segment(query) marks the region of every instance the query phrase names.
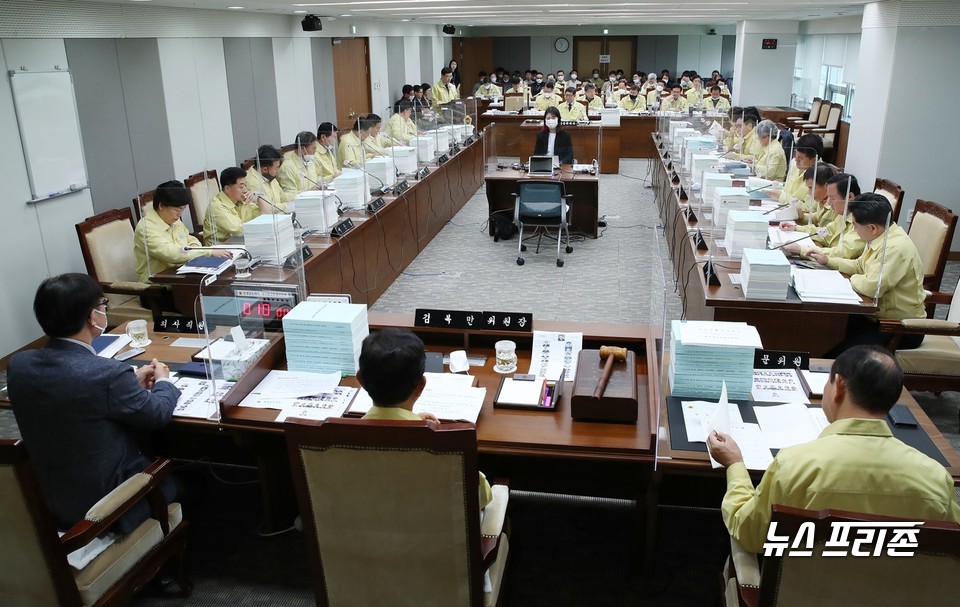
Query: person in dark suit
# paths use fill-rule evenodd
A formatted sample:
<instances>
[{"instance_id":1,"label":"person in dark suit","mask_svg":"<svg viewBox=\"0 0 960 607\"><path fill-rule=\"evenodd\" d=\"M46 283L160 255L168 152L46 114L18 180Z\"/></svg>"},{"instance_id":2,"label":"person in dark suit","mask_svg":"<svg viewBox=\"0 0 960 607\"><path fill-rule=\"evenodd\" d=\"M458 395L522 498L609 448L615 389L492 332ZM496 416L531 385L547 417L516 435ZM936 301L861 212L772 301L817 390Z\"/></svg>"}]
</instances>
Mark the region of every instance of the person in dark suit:
<instances>
[{"instance_id":1,"label":"person in dark suit","mask_svg":"<svg viewBox=\"0 0 960 607\"><path fill-rule=\"evenodd\" d=\"M46 279L35 294L34 311L41 328L50 339L45 347L16 353L8 364L8 390L14 414L38 477L41 489L58 528L65 530L83 518L92 505L131 476L142 471L153 461L140 450L146 432L168 425L181 391L170 381L168 368L155 359L135 372L128 363L97 356L91 344L107 328L106 299L99 283L85 274L64 274ZM149 517L149 506L143 501L120 518L113 530L120 533L128 533ZM171 474L161 487L168 501L177 501L182 492L180 482Z\"/></svg>"},{"instance_id":2,"label":"person in dark suit","mask_svg":"<svg viewBox=\"0 0 960 607\"><path fill-rule=\"evenodd\" d=\"M533 155L538 156L549 155L558 157L560 164L574 164L572 139L569 134L559 126L560 118L560 110L552 105L545 110L543 130L537 133L535 150Z\"/></svg>"}]
</instances>

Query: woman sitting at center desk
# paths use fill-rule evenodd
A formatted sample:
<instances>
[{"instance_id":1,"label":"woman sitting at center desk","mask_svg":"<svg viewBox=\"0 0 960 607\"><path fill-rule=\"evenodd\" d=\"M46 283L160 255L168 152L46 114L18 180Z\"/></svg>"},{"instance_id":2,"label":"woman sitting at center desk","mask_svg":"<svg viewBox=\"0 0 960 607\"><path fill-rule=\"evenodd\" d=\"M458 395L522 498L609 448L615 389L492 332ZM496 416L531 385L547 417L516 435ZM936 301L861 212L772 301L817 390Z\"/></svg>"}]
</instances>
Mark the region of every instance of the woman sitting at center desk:
<instances>
[{"instance_id":1,"label":"woman sitting at center desk","mask_svg":"<svg viewBox=\"0 0 960 607\"><path fill-rule=\"evenodd\" d=\"M546 109L544 116L544 129L537 133L535 150L533 156L555 156L559 158L560 164L574 164L573 149L571 136L559 127L560 117L560 112L558 108L551 106Z\"/></svg>"}]
</instances>

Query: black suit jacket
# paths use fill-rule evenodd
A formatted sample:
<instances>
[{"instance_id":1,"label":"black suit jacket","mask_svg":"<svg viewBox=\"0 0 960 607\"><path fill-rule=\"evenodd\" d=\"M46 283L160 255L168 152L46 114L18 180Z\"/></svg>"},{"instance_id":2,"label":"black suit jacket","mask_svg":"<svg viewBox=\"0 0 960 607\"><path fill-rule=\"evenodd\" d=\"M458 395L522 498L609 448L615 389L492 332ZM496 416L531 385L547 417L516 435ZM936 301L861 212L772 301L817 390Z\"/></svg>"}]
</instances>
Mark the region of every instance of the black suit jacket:
<instances>
[{"instance_id":1,"label":"black suit jacket","mask_svg":"<svg viewBox=\"0 0 960 607\"><path fill-rule=\"evenodd\" d=\"M572 140L570 136L566 131L558 130L556 136L554 144L554 155L558 156L561 164L573 164L574 158ZM547 155L549 132L544 130L537 133L535 150L533 155Z\"/></svg>"},{"instance_id":2,"label":"black suit jacket","mask_svg":"<svg viewBox=\"0 0 960 607\"><path fill-rule=\"evenodd\" d=\"M46 347L20 352L11 358L8 368L8 390L15 417L28 450L46 500L58 527L65 529L82 519L91 506L126 479L145 469L153 461L142 453L140 444L147 431L165 426L170 420L181 390L169 382L159 382L149 391L141 387L130 364L97 356L79 344L60 339L51 339ZM131 531L150 515L148 505L140 503L117 522L116 530L122 533ZM169 477L163 489L169 500L175 497L174 482Z\"/></svg>"}]
</instances>

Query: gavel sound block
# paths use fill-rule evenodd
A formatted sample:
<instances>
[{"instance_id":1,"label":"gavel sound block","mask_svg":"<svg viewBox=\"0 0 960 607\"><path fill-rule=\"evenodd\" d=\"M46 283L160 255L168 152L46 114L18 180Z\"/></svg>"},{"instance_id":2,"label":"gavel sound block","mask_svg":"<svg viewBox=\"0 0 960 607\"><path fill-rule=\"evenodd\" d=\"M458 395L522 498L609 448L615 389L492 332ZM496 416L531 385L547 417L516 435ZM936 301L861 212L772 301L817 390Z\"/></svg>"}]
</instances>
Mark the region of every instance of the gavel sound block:
<instances>
[{"instance_id":1,"label":"gavel sound block","mask_svg":"<svg viewBox=\"0 0 960 607\"><path fill-rule=\"evenodd\" d=\"M635 353L623 348L603 346L600 350L592 349L582 349L579 355L577 370L571 397L571 413L573 418L583 421L620 422L636 423L639 411Z\"/></svg>"}]
</instances>

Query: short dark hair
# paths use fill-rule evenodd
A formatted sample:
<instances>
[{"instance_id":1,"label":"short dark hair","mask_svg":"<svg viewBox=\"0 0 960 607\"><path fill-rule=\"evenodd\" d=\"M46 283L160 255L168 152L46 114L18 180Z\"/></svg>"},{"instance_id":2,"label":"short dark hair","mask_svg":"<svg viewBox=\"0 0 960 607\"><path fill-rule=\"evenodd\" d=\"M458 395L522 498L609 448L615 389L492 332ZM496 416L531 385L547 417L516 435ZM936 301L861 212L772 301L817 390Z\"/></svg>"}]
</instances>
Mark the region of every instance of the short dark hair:
<instances>
[{"instance_id":1,"label":"short dark hair","mask_svg":"<svg viewBox=\"0 0 960 607\"><path fill-rule=\"evenodd\" d=\"M520 77L515 75L516 76L511 77L510 82L511 85L518 84L520 84L521 80L521 78Z\"/></svg>"},{"instance_id":2,"label":"short dark hair","mask_svg":"<svg viewBox=\"0 0 960 607\"><path fill-rule=\"evenodd\" d=\"M892 212L892 208L888 199L884 195L873 193L865 193L858 196L848 204L848 211L853 214L854 220L857 224L862 225L874 224L882 226L886 225L887 219Z\"/></svg>"},{"instance_id":3,"label":"short dark hair","mask_svg":"<svg viewBox=\"0 0 960 607\"><path fill-rule=\"evenodd\" d=\"M682 86L679 84L675 83L669 88L671 88L671 92L674 90L682 90Z\"/></svg>"},{"instance_id":4,"label":"short dark hair","mask_svg":"<svg viewBox=\"0 0 960 607\"><path fill-rule=\"evenodd\" d=\"M721 91L720 87L716 85L714 85L710 87L710 92L716 91L719 92Z\"/></svg>"},{"instance_id":5,"label":"short dark hair","mask_svg":"<svg viewBox=\"0 0 960 607\"><path fill-rule=\"evenodd\" d=\"M576 87L571 86L567 86L564 92L565 94L569 93L575 95L577 91Z\"/></svg>"},{"instance_id":6,"label":"short dark hair","mask_svg":"<svg viewBox=\"0 0 960 607\"><path fill-rule=\"evenodd\" d=\"M425 350L422 340L411 332L403 329L387 328L370 333L363 341L359 361L359 373L361 382L375 404L382 406L394 406L406 400L413 394L425 370Z\"/></svg>"},{"instance_id":7,"label":"short dark hair","mask_svg":"<svg viewBox=\"0 0 960 607\"><path fill-rule=\"evenodd\" d=\"M413 92L414 88L413 86L409 84L405 84L402 88L402 95L405 96Z\"/></svg>"},{"instance_id":8,"label":"short dark hair","mask_svg":"<svg viewBox=\"0 0 960 607\"><path fill-rule=\"evenodd\" d=\"M891 354L885 349L875 345L860 345L849 349L840 354L832 365L829 378L831 382L835 381L835 376L840 375L845 379L850 396L857 405L874 413L887 413L896 403L902 393L903 385L903 370Z\"/></svg>"},{"instance_id":9,"label":"short dark hair","mask_svg":"<svg viewBox=\"0 0 960 607\"><path fill-rule=\"evenodd\" d=\"M763 119L758 109L754 106L748 106L743 108L743 114L745 118L748 116L752 116L756 119L756 123Z\"/></svg>"},{"instance_id":10,"label":"short dark hair","mask_svg":"<svg viewBox=\"0 0 960 607\"><path fill-rule=\"evenodd\" d=\"M594 83L590 82L586 82L583 86L583 88L585 91L589 89L590 90L596 89L596 85Z\"/></svg>"},{"instance_id":11,"label":"short dark hair","mask_svg":"<svg viewBox=\"0 0 960 607\"><path fill-rule=\"evenodd\" d=\"M794 148L794 152L802 153L806 156L814 158L822 157L823 153L823 140L819 135L808 133L798 138Z\"/></svg>"},{"instance_id":12,"label":"short dark hair","mask_svg":"<svg viewBox=\"0 0 960 607\"><path fill-rule=\"evenodd\" d=\"M408 100L402 100L398 105L398 112L402 112L406 110L412 110L414 106L412 102Z\"/></svg>"},{"instance_id":13,"label":"short dark hair","mask_svg":"<svg viewBox=\"0 0 960 607\"><path fill-rule=\"evenodd\" d=\"M842 172L836 174L827 181L827 184L834 184L837 188L838 192L842 194L852 194L855 196L860 196L861 192L857 179L851 174L843 173ZM848 182L849 184L849 192L848 189Z\"/></svg>"},{"instance_id":14,"label":"short dark hair","mask_svg":"<svg viewBox=\"0 0 960 607\"><path fill-rule=\"evenodd\" d=\"M155 191L153 202L153 208L158 211L161 204L165 206L176 207L183 207L188 205L192 198L189 190L187 190L182 182L176 180L172 180L159 184Z\"/></svg>"},{"instance_id":15,"label":"short dark hair","mask_svg":"<svg viewBox=\"0 0 960 607\"><path fill-rule=\"evenodd\" d=\"M803 176L804 180L811 179L815 180L815 184L823 186L827 184L830 179L836 174L835 168L831 165L824 163L823 163L807 168L804 172Z\"/></svg>"},{"instance_id":16,"label":"short dark hair","mask_svg":"<svg viewBox=\"0 0 960 607\"><path fill-rule=\"evenodd\" d=\"M46 335L58 338L69 337L78 333L83 327L92 310L98 306L104 295L101 286L89 275L77 273L67 273L48 278L41 283L36 293L33 305L34 312L37 320Z\"/></svg>"},{"instance_id":17,"label":"short dark hair","mask_svg":"<svg viewBox=\"0 0 960 607\"><path fill-rule=\"evenodd\" d=\"M448 67L443 67L441 70L441 76L452 74L454 72Z\"/></svg>"},{"instance_id":18,"label":"short dark hair","mask_svg":"<svg viewBox=\"0 0 960 607\"><path fill-rule=\"evenodd\" d=\"M220 174L220 182L221 188L235 185L240 178L245 178L246 174L240 167L229 167L222 170Z\"/></svg>"},{"instance_id":19,"label":"short dark hair","mask_svg":"<svg viewBox=\"0 0 960 607\"><path fill-rule=\"evenodd\" d=\"M488 76L488 74L486 71L482 70L480 71L479 72L479 77L482 78Z\"/></svg>"},{"instance_id":20,"label":"short dark hair","mask_svg":"<svg viewBox=\"0 0 960 607\"><path fill-rule=\"evenodd\" d=\"M430 84L428 83L422 83L420 86L422 91L426 92L426 91L431 89L432 88Z\"/></svg>"},{"instance_id":21,"label":"short dark hair","mask_svg":"<svg viewBox=\"0 0 960 607\"><path fill-rule=\"evenodd\" d=\"M545 83L543 88L546 89L548 88L553 89L554 87L554 82L549 80Z\"/></svg>"},{"instance_id":22,"label":"short dark hair","mask_svg":"<svg viewBox=\"0 0 960 607\"><path fill-rule=\"evenodd\" d=\"M258 162L261 167L268 167L272 165L276 162L282 160L282 154L277 148L268 144L259 146L257 153L257 158Z\"/></svg>"},{"instance_id":23,"label":"short dark hair","mask_svg":"<svg viewBox=\"0 0 960 607\"><path fill-rule=\"evenodd\" d=\"M559 109L555 106L548 106L545 111L544 116L544 121L549 116L555 116L559 120L561 116ZM559 124L557 129L559 131Z\"/></svg>"},{"instance_id":24,"label":"short dark hair","mask_svg":"<svg viewBox=\"0 0 960 607\"><path fill-rule=\"evenodd\" d=\"M755 127L758 123L758 120L756 116L750 113L744 112L742 119L745 124L751 124Z\"/></svg>"},{"instance_id":25,"label":"short dark hair","mask_svg":"<svg viewBox=\"0 0 960 607\"><path fill-rule=\"evenodd\" d=\"M338 127L334 124L330 122L323 122L318 126L317 135L318 140L322 136L330 136L334 133L339 131Z\"/></svg>"},{"instance_id":26,"label":"short dark hair","mask_svg":"<svg viewBox=\"0 0 960 607\"><path fill-rule=\"evenodd\" d=\"M630 91L634 91L639 92L639 90L640 86L633 82L632 82L628 84L628 88Z\"/></svg>"},{"instance_id":27,"label":"short dark hair","mask_svg":"<svg viewBox=\"0 0 960 607\"><path fill-rule=\"evenodd\" d=\"M361 119L361 124L360 128L363 130L368 130L373 127L382 122L381 116L372 113Z\"/></svg>"},{"instance_id":28,"label":"short dark hair","mask_svg":"<svg viewBox=\"0 0 960 607\"><path fill-rule=\"evenodd\" d=\"M295 144L300 147L304 147L308 146L317 141L317 136L313 132L309 131L303 131L298 133L295 139Z\"/></svg>"},{"instance_id":29,"label":"short dark hair","mask_svg":"<svg viewBox=\"0 0 960 607\"><path fill-rule=\"evenodd\" d=\"M424 88L420 85L414 85L413 88L413 92L415 93L418 91L422 91L423 89Z\"/></svg>"}]
</instances>

